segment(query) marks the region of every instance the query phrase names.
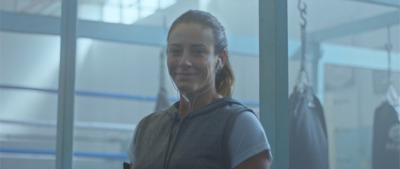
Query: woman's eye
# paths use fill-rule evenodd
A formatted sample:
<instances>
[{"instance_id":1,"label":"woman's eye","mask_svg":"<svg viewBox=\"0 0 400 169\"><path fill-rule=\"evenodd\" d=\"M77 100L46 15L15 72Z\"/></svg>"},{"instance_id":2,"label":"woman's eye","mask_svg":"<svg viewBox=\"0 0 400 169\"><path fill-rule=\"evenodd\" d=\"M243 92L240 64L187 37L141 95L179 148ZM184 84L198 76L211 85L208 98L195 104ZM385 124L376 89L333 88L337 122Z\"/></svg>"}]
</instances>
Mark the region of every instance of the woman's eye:
<instances>
[{"instance_id":1,"label":"woman's eye","mask_svg":"<svg viewBox=\"0 0 400 169\"><path fill-rule=\"evenodd\" d=\"M172 55L179 55L181 52L181 50L177 49L172 49L168 50L168 53Z\"/></svg>"},{"instance_id":2,"label":"woman's eye","mask_svg":"<svg viewBox=\"0 0 400 169\"><path fill-rule=\"evenodd\" d=\"M194 50L194 54L198 55L202 55L206 52L203 50Z\"/></svg>"}]
</instances>

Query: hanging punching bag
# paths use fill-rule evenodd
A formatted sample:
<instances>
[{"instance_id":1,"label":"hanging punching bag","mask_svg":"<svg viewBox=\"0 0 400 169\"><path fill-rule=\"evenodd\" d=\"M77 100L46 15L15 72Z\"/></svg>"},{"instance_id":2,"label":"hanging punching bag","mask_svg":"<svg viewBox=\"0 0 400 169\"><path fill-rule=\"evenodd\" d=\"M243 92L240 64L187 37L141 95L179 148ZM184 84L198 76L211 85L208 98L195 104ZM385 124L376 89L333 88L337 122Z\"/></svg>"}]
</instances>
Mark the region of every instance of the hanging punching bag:
<instances>
[{"instance_id":1,"label":"hanging punching bag","mask_svg":"<svg viewBox=\"0 0 400 169\"><path fill-rule=\"evenodd\" d=\"M375 110L374 117L373 128L372 151L372 169L400 169L400 141L398 137L400 135L399 131L394 131L397 132L397 139L396 135L391 138L391 132L390 130L400 124L399 120L397 116L397 113L393 107L388 102L384 102Z\"/></svg>"},{"instance_id":2,"label":"hanging punching bag","mask_svg":"<svg viewBox=\"0 0 400 169\"><path fill-rule=\"evenodd\" d=\"M290 169L329 169L328 146L326 125L322 107L318 99L314 96L311 86L306 86L303 91L295 89L289 98L290 114L289 153L290 154L289 165Z\"/></svg>"}]
</instances>

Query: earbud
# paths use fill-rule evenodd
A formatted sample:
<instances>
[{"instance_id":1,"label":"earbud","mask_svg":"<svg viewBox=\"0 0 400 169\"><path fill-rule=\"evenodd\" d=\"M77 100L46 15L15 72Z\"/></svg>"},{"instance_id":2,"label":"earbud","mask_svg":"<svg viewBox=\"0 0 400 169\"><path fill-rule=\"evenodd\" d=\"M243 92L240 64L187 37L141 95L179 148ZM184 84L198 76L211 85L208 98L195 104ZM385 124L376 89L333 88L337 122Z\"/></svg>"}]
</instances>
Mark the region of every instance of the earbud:
<instances>
[{"instance_id":1,"label":"earbud","mask_svg":"<svg viewBox=\"0 0 400 169\"><path fill-rule=\"evenodd\" d=\"M222 64L221 58L218 58L217 68L215 69L219 70L222 69L223 65Z\"/></svg>"}]
</instances>

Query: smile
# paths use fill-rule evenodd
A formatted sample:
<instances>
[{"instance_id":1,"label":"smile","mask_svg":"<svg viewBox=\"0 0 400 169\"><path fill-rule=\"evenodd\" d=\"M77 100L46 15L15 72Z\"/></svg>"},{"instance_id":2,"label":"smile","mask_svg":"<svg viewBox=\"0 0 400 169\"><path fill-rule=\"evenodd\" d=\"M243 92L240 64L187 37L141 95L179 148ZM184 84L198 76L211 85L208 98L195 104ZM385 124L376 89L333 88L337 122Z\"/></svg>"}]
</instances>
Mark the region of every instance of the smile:
<instances>
[{"instance_id":1,"label":"smile","mask_svg":"<svg viewBox=\"0 0 400 169\"><path fill-rule=\"evenodd\" d=\"M196 73L176 73L176 76L186 78L188 78L196 75Z\"/></svg>"}]
</instances>

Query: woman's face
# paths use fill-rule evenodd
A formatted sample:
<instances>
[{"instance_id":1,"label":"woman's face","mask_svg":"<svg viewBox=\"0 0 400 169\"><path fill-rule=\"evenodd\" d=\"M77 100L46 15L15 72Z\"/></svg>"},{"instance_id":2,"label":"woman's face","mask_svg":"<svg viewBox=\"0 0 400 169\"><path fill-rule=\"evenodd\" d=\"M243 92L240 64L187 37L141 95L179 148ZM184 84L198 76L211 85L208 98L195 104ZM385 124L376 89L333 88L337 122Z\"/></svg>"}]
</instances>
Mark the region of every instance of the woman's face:
<instances>
[{"instance_id":1,"label":"woman's face","mask_svg":"<svg viewBox=\"0 0 400 169\"><path fill-rule=\"evenodd\" d=\"M197 93L214 86L215 75L217 62L218 57L214 53L214 39L211 29L195 23L180 23L174 27L169 36L167 50L167 61L169 73L180 92L188 95Z\"/></svg>"}]
</instances>

